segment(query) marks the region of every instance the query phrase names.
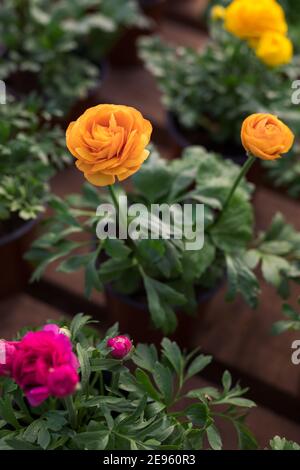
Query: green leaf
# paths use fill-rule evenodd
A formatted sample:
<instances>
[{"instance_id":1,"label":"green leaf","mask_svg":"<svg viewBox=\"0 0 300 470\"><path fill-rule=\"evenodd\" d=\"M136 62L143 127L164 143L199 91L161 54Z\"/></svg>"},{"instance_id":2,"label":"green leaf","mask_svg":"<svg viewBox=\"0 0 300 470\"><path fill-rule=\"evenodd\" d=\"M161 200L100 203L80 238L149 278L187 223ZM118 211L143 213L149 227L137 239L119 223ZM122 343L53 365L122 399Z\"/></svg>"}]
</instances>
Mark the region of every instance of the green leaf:
<instances>
[{"instance_id":1,"label":"green leaf","mask_svg":"<svg viewBox=\"0 0 300 470\"><path fill-rule=\"evenodd\" d=\"M107 358L92 358L90 364L91 366L91 370L95 372L105 370L113 372L119 372L124 368L120 360Z\"/></svg>"},{"instance_id":2,"label":"green leaf","mask_svg":"<svg viewBox=\"0 0 300 470\"><path fill-rule=\"evenodd\" d=\"M219 432L215 425L211 424L206 430L208 441L210 445L213 450L221 450L222 448L222 440Z\"/></svg>"},{"instance_id":3,"label":"green leaf","mask_svg":"<svg viewBox=\"0 0 300 470\"><path fill-rule=\"evenodd\" d=\"M246 263L243 258L244 253L239 253L241 254L233 256L227 255L226 257L227 271L228 277L229 289L227 295L227 300L233 300L239 291L243 296L247 302L252 308L256 308L258 303L258 296L260 292L259 284L256 277L252 271L247 267Z\"/></svg>"},{"instance_id":4,"label":"green leaf","mask_svg":"<svg viewBox=\"0 0 300 470\"><path fill-rule=\"evenodd\" d=\"M154 345L138 344L136 348L132 357L133 362L138 366L152 373L154 369L156 363L158 359L157 351Z\"/></svg>"},{"instance_id":5,"label":"green leaf","mask_svg":"<svg viewBox=\"0 0 300 470\"><path fill-rule=\"evenodd\" d=\"M205 368L210 364L212 360L212 356L206 356L202 354L201 355L195 358L192 362L188 368L186 378L188 379L197 374Z\"/></svg>"},{"instance_id":6,"label":"green leaf","mask_svg":"<svg viewBox=\"0 0 300 470\"><path fill-rule=\"evenodd\" d=\"M99 275L102 282L107 283L119 279L123 273L125 271L129 269L134 265L131 259L125 258L127 259L110 259L102 263L99 270Z\"/></svg>"},{"instance_id":7,"label":"green leaf","mask_svg":"<svg viewBox=\"0 0 300 470\"><path fill-rule=\"evenodd\" d=\"M72 338L74 341L77 337L79 332L88 324L94 322L91 316L85 315L82 313L78 313L72 320L70 324L70 329Z\"/></svg>"},{"instance_id":8,"label":"green leaf","mask_svg":"<svg viewBox=\"0 0 300 470\"><path fill-rule=\"evenodd\" d=\"M55 252L53 253L47 250L37 249L33 248L27 253L25 258L29 260L37 260L39 263L31 278L31 281L38 281L41 277L48 265L52 263L62 257L69 255L69 253L80 246L80 243L69 240L63 240L55 245Z\"/></svg>"},{"instance_id":9,"label":"green leaf","mask_svg":"<svg viewBox=\"0 0 300 470\"><path fill-rule=\"evenodd\" d=\"M268 255L264 254L262 258L262 272L265 279L268 282L278 288L280 285L282 278L282 273L287 273L290 268L289 262L282 258L278 256L272 255Z\"/></svg>"},{"instance_id":10,"label":"green leaf","mask_svg":"<svg viewBox=\"0 0 300 470\"><path fill-rule=\"evenodd\" d=\"M184 364L184 359L179 347L176 343L167 338L163 338L161 345L162 343L163 354L168 360L173 367L178 376L180 376L183 370Z\"/></svg>"},{"instance_id":11,"label":"green leaf","mask_svg":"<svg viewBox=\"0 0 300 470\"><path fill-rule=\"evenodd\" d=\"M187 417L194 425L199 426L202 428L206 427L211 424L210 412L209 408L206 404L202 403L191 404L186 410L185 413Z\"/></svg>"},{"instance_id":12,"label":"green leaf","mask_svg":"<svg viewBox=\"0 0 300 470\"><path fill-rule=\"evenodd\" d=\"M120 260L128 258L131 252L130 248L126 246L124 240L115 239L111 239L107 238L104 243L104 249L107 255L112 258L116 259L120 259Z\"/></svg>"},{"instance_id":13,"label":"green leaf","mask_svg":"<svg viewBox=\"0 0 300 470\"><path fill-rule=\"evenodd\" d=\"M286 438L282 438L278 436L275 436L274 438L270 440L270 446L272 450L282 450L286 451L295 450L300 450L300 445L292 441L288 441Z\"/></svg>"},{"instance_id":14,"label":"green leaf","mask_svg":"<svg viewBox=\"0 0 300 470\"><path fill-rule=\"evenodd\" d=\"M13 428L18 429L21 427L15 415L11 400L11 396L7 395L3 397L5 398L0 398L0 417L9 423Z\"/></svg>"},{"instance_id":15,"label":"green leaf","mask_svg":"<svg viewBox=\"0 0 300 470\"><path fill-rule=\"evenodd\" d=\"M230 252L245 248L253 236L253 210L251 204L237 193L236 192L230 204L225 213L223 213L216 224L210 231L213 240L217 247L227 252Z\"/></svg>"},{"instance_id":16,"label":"green leaf","mask_svg":"<svg viewBox=\"0 0 300 470\"><path fill-rule=\"evenodd\" d=\"M80 363L81 377L81 383L82 389L83 391L87 391L89 383L89 380L91 372L91 368L90 364L88 351L82 347L80 343L77 344L77 348L78 358Z\"/></svg>"},{"instance_id":17,"label":"green leaf","mask_svg":"<svg viewBox=\"0 0 300 470\"><path fill-rule=\"evenodd\" d=\"M157 401L161 401L161 396L157 391L151 382L151 381L148 375L143 370L139 369L137 369L135 373L137 381L137 382L143 391L147 393L151 398Z\"/></svg>"},{"instance_id":18,"label":"green leaf","mask_svg":"<svg viewBox=\"0 0 300 470\"><path fill-rule=\"evenodd\" d=\"M95 289L99 291L103 291L103 286L100 277L100 273L97 268L97 266L98 252L94 253L92 257L88 263L85 270L85 295L88 299L90 297L93 289Z\"/></svg>"},{"instance_id":19,"label":"green leaf","mask_svg":"<svg viewBox=\"0 0 300 470\"><path fill-rule=\"evenodd\" d=\"M38 433L38 436L37 441L38 445L42 447L44 450L47 449L51 441L51 437L45 422L42 422L42 425Z\"/></svg>"},{"instance_id":20,"label":"green leaf","mask_svg":"<svg viewBox=\"0 0 300 470\"><path fill-rule=\"evenodd\" d=\"M222 379L222 383L224 390L225 393L227 394L229 391L231 387L232 383L232 378L230 373L227 369L223 374Z\"/></svg>"},{"instance_id":21,"label":"green leaf","mask_svg":"<svg viewBox=\"0 0 300 470\"><path fill-rule=\"evenodd\" d=\"M84 432L76 434L74 438L73 438L75 443L80 449L89 450L104 450L107 446L109 439L109 433L107 429L102 431L96 431Z\"/></svg>"},{"instance_id":22,"label":"green leaf","mask_svg":"<svg viewBox=\"0 0 300 470\"><path fill-rule=\"evenodd\" d=\"M255 438L251 432L244 423L242 419L235 421L233 423L238 435L239 444L239 448L242 450L254 450L258 448L258 446L257 442Z\"/></svg>"},{"instance_id":23,"label":"green leaf","mask_svg":"<svg viewBox=\"0 0 300 470\"><path fill-rule=\"evenodd\" d=\"M12 438L14 437L6 439L6 442L12 449L17 450L41 450L39 446L31 444L18 438Z\"/></svg>"},{"instance_id":24,"label":"green leaf","mask_svg":"<svg viewBox=\"0 0 300 470\"><path fill-rule=\"evenodd\" d=\"M185 281L193 281L200 278L207 270L213 263L216 255L216 249L209 239L208 234L205 239L204 245L201 250L189 251L184 252L183 257L183 267L184 277Z\"/></svg>"},{"instance_id":25,"label":"green leaf","mask_svg":"<svg viewBox=\"0 0 300 470\"><path fill-rule=\"evenodd\" d=\"M58 272L69 273L76 271L81 268L86 267L90 261L93 255L94 254L87 253L89 254L77 255L73 256L64 261L58 266L57 270Z\"/></svg>"},{"instance_id":26,"label":"green leaf","mask_svg":"<svg viewBox=\"0 0 300 470\"><path fill-rule=\"evenodd\" d=\"M133 180L135 188L139 191L141 195L145 198L151 203L157 202L163 197L167 195L173 182L173 178L172 174L166 166L159 160L162 163L158 164L152 165L150 160L148 164L142 166L139 172L135 173Z\"/></svg>"},{"instance_id":27,"label":"green leaf","mask_svg":"<svg viewBox=\"0 0 300 470\"><path fill-rule=\"evenodd\" d=\"M173 393L173 377L171 372L169 368L163 365L159 362L157 362L154 369L153 373L153 377L156 384L162 394L164 398L165 405L170 405L172 401Z\"/></svg>"},{"instance_id":28,"label":"green leaf","mask_svg":"<svg viewBox=\"0 0 300 470\"><path fill-rule=\"evenodd\" d=\"M177 322L176 315L170 306L183 305L186 301L185 297L169 286L168 285L151 278L143 273L143 278L144 284L147 294L149 308L154 325L158 328L160 328L166 333L170 333L175 330Z\"/></svg>"}]
</instances>

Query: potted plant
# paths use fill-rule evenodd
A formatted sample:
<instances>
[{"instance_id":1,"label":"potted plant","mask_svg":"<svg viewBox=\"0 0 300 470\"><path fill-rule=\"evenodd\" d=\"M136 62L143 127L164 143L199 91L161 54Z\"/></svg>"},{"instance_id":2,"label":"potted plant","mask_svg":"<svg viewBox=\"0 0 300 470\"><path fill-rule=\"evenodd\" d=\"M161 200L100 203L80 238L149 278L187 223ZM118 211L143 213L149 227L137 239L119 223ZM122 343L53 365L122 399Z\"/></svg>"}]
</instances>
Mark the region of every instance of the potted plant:
<instances>
[{"instance_id":1,"label":"potted plant","mask_svg":"<svg viewBox=\"0 0 300 470\"><path fill-rule=\"evenodd\" d=\"M156 19L159 12L153 5L163 3L163 0L155 0L145 5L143 1L135 0L104 0L97 2L90 0L83 2L77 0L69 5L68 12L63 4L68 30L72 29L77 38L78 51L80 55L87 58L98 66L102 60L108 56L115 63L119 65L124 64L130 64L133 57L136 57L136 53L135 40L138 35L153 30L154 24L148 18Z\"/></svg>"},{"instance_id":2,"label":"potted plant","mask_svg":"<svg viewBox=\"0 0 300 470\"><path fill-rule=\"evenodd\" d=\"M0 62L1 77L15 94L22 97L34 92L43 98L43 108L55 116L66 117L74 104L80 99L86 98L90 90L95 88L102 76L102 69L99 74L100 60L97 67L89 60L78 55L78 41L81 34L80 26L82 18L78 18L76 22L71 24L67 20L70 16L75 20L73 16L78 11L73 2L56 1L51 3L40 0L33 2L28 0L21 2L16 0L3 2L0 13L0 28L2 51Z\"/></svg>"},{"instance_id":3,"label":"potted plant","mask_svg":"<svg viewBox=\"0 0 300 470\"><path fill-rule=\"evenodd\" d=\"M165 337L158 353L154 345L138 344L136 350L128 336L119 336L117 326L112 327L103 337L89 327L90 317L80 314L73 319L69 328L47 323L42 330L34 331L30 330L24 335L19 335L16 341L1 341L1 347L6 359L0 365L1 385L0 412L0 450L7 450L168 450L194 450L207 449L218 450L222 448L222 437L218 427L220 420L228 421L237 432L237 447L241 449L257 449L256 439L246 425L245 420L248 410L256 405L244 396L247 390L233 385L230 373L224 371L221 388L205 387L196 390L186 387L192 377L201 372L213 358L194 352L186 357L176 344ZM271 448L282 449L300 449L297 444L276 437L271 442Z\"/></svg>"},{"instance_id":4,"label":"potted plant","mask_svg":"<svg viewBox=\"0 0 300 470\"><path fill-rule=\"evenodd\" d=\"M271 0L266 0L262 4L246 0L240 1L233 0L227 8L219 7L211 23L210 39L204 49L199 50L186 47L175 47L167 44L158 37L145 37L140 40L140 55L146 66L156 78L162 93L162 98L168 112L169 126L171 133L180 148L190 145L202 145L211 151L216 151L228 158L232 158L238 163L243 163L245 157L239 140L239 132L243 119L248 115L255 112L272 112L291 124L296 132L299 126L299 113L291 113L291 92L290 77L297 75L299 69L292 60L292 43L286 35L287 27L283 11L278 3Z\"/></svg>"},{"instance_id":5,"label":"potted plant","mask_svg":"<svg viewBox=\"0 0 300 470\"><path fill-rule=\"evenodd\" d=\"M187 148L181 160L163 161L154 150L146 163L142 164L149 154L149 150L145 150L151 135L151 125L136 109L115 105L99 105L89 109L75 122L71 123L67 131L67 146L76 158L76 165L93 185L108 186L109 193L100 193L91 184L83 186L82 195L72 195L63 200L55 197L48 202L55 212L47 225L47 232L33 244L26 258L38 265L32 279L39 279L47 266L55 260L61 260L58 270L67 273L83 268L85 272L85 292L88 297L93 289L106 290L110 301L109 312L139 340L149 337L149 314L155 327L168 334L174 332L179 321L176 339L184 346L193 346L194 318L181 315L182 310L191 315L199 309L199 315L203 314L203 302L209 299L227 275L229 287L228 298L232 299L240 292L251 307L257 306L260 289L254 269L261 264L264 277L284 296L288 295L288 280L299 280L299 234L278 214L266 234L255 235L253 209L251 203L252 186L243 179L256 157L249 157L242 170L231 161L224 162L220 156L208 153L201 147ZM270 151L288 151L293 141L293 134L282 122L270 115L257 115L249 116L243 127L243 145L260 158L276 159L280 154L266 154ZM183 231L162 235L165 224L161 216L151 210L153 205L169 205L171 221L175 221L177 213L189 203L191 211L184 220ZM126 191L113 185L116 178L122 180L135 173L131 190ZM145 215L139 216L130 210L137 210L136 203L146 206ZM74 240L73 233L86 233L83 241ZM101 204L114 203L111 214ZM110 235L105 228L110 222L114 230ZM128 211L120 195L128 198ZM155 342L162 338L151 333ZM192 233L186 232L192 227L199 227ZM275 133L268 136L269 125ZM198 243L191 247L188 242ZM261 149L259 154L257 138Z\"/></svg>"},{"instance_id":6,"label":"potted plant","mask_svg":"<svg viewBox=\"0 0 300 470\"><path fill-rule=\"evenodd\" d=\"M2 278L0 290L0 297L7 295L23 287L28 280L30 274L28 264L24 262L23 255L32 241L35 227L44 209L49 193L47 182L54 173L55 166L60 167L68 160L63 143L63 132L58 128L48 128L46 122L42 127L37 116L41 115L38 104L34 102L26 102L16 103L8 96L8 103L0 105L0 153L1 157L0 170L0 254L2 262L5 267L5 274Z\"/></svg>"},{"instance_id":7,"label":"potted plant","mask_svg":"<svg viewBox=\"0 0 300 470\"><path fill-rule=\"evenodd\" d=\"M266 173L266 183L273 189L279 188L285 191L287 195L295 199L299 199L300 193L300 172L299 145L296 145L294 150L288 158L281 159L277 161L272 165L268 162L263 163Z\"/></svg>"},{"instance_id":8,"label":"potted plant","mask_svg":"<svg viewBox=\"0 0 300 470\"><path fill-rule=\"evenodd\" d=\"M285 318L284 320L281 320L275 323L274 324L272 328L272 333L276 335L281 334L284 332L289 331L300 331L300 314L290 305L286 303L283 306L283 314ZM298 300L298 304L300 305L300 297ZM297 344L298 348L299 344Z\"/></svg>"}]
</instances>

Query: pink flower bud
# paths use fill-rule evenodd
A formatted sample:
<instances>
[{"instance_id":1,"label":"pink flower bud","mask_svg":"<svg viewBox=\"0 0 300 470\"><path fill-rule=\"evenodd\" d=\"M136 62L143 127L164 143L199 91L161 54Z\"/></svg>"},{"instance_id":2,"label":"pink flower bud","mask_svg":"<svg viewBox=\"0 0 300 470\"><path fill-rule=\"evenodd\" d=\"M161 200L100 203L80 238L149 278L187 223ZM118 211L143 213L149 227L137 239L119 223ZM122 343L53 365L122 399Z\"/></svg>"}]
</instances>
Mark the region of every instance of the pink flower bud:
<instances>
[{"instance_id":1,"label":"pink flower bud","mask_svg":"<svg viewBox=\"0 0 300 470\"><path fill-rule=\"evenodd\" d=\"M107 342L107 346L112 349L111 354L114 358L118 359L122 359L126 356L127 356L130 351L132 348L132 343L128 337L124 335L120 335L113 338L110 338Z\"/></svg>"}]
</instances>

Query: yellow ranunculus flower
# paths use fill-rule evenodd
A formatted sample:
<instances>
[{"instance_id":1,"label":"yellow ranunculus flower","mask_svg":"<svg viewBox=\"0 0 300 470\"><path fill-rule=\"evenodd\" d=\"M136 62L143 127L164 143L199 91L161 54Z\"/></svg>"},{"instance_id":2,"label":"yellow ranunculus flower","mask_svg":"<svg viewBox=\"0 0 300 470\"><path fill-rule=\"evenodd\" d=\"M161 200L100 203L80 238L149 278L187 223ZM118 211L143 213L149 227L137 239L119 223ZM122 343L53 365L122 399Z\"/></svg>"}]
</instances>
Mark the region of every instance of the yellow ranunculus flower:
<instances>
[{"instance_id":1,"label":"yellow ranunculus flower","mask_svg":"<svg viewBox=\"0 0 300 470\"><path fill-rule=\"evenodd\" d=\"M292 43L289 38L279 33L268 32L262 35L258 43L255 48L256 54L259 59L271 67L274 67L284 65L288 63L292 60L293 52L293 47Z\"/></svg>"},{"instance_id":2,"label":"yellow ranunculus flower","mask_svg":"<svg viewBox=\"0 0 300 470\"><path fill-rule=\"evenodd\" d=\"M250 40L254 38L258 38L267 31L271 31L280 33L284 35L288 30L284 12L281 6L274 0L233 0L231 4L225 9L225 29L240 38Z\"/></svg>"},{"instance_id":3,"label":"yellow ranunculus flower","mask_svg":"<svg viewBox=\"0 0 300 470\"><path fill-rule=\"evenodd\" d=\"M216 5L212 7L211 12L211 16L212 20L216 21L221 20L222 20L226 17L225 16L226 11L224 7L220 5Z\"/></svg>"}]
</instances>

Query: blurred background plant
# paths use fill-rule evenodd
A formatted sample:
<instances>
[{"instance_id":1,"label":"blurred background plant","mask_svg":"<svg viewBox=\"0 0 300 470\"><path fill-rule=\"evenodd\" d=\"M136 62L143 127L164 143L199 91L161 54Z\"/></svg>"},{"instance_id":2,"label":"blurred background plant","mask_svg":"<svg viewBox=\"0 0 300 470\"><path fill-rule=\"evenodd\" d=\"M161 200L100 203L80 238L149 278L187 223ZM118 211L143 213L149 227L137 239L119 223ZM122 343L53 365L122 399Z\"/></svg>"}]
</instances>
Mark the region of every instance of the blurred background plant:
<instances>
[{"instance_id":1,"label":"blurred background plant","mask_svg":"<svg viewBox=\"0 0 300 470\"><path fill-rule=\"evenodd\" d=\"M34 219L43 209L48 197L49 189L47 184L50 178L58 168L62 168L70 159L65 150L64 134L60 128L51 126L47 122L47 113L42 113L39 101L31 98L26 101L16 102L12 97L8 96L6 105L0 105L0 225L2 226L4 221L14 220L17 224L23 220ZM41 124L41 117L44 123Z\"/></svg>"},{"instance_id":2,"label":"blurred background plant","mask_svg":"<svg viewBox=\"0 0 300 470\"><path fill-rule=\"evenodd\" d=\"M224 29L221 21L213 21L211 27L211 38L203 51L184 47L175 47L167 44L158 37L142 38L140 42L140 54L146 66L156 78L163 95L163 103L171 114L180 133L184 135L190 143L202 144L211 150L216 150L233 157L235 153L240 154L239 133L242 122L245 116L257 111L274 113L289 123L295 131L299 128L299 113L292 109L290 78L296 78L299 69L292 63L284 67L269 67L260 60L248 43L232 35Z\"/></svg>"},{"instance_id":3,"label":"blurred background plant","mask_svg":"<svg viewBox=\"0 0 300 470\"><path fill-rule=\"evenodd\" d=\"M286 319L284 320L279 321L274 324L272 328L272 333L276 335L280 334L286 331L300 331L300 313L299 313L290 305L286 303L286 304L283 305L283 314ZM300 297L298 300L298 304L300 305Z\"/></svg>"},{"instance_id":4,"label":"blurred background plant","mask_svg":"<svg viewBox=\"0 0 300 470\"><path fill-rule=\"evenodd\" d=\"M85 0L81 1L61 0L50 3L44 0L6 0L1 4L0 17L1 52L0 75L16 93L26 94L34 90L38 91L43 98L44 108L53 114L65 116L75 102L86 97L89 91L98 84L103 75L103 60L125 27L132 25L143 25L145 21L135 0L117 0L113 2L109 0Z\"/></svg>"}]
</instances>

